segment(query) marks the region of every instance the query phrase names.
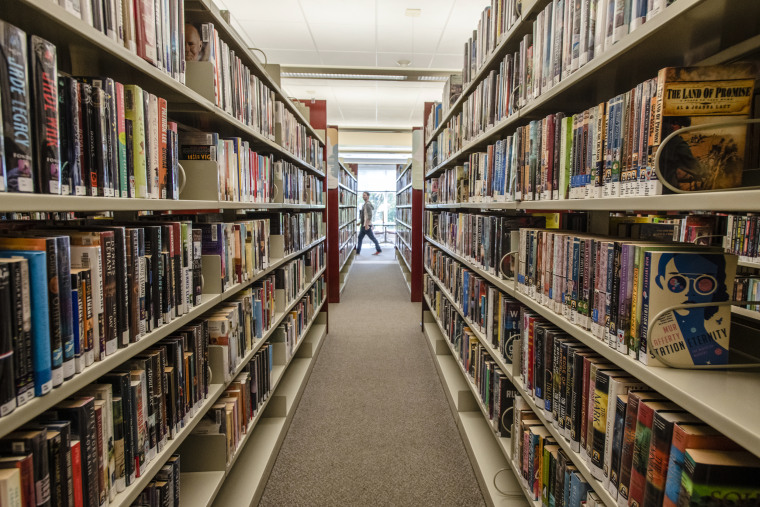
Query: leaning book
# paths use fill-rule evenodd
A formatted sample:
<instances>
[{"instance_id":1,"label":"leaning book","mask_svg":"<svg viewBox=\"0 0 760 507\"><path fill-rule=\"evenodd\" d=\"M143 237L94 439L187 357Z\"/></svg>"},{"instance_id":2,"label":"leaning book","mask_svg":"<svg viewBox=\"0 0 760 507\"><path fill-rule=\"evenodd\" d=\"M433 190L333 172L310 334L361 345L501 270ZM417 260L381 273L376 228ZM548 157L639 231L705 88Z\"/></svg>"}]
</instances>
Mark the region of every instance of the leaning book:
<instances>
[{"instance_id":1,"label":"leaning book","mask_svg":"<svg viewBox=\"0 0 760 507\"><path fill-rule=\"evenodd\" d=\"M738 257L730 254L701 251L646 251L644 259L644 282L642 302L642 326L639 360L651 366L724 365L728 363L731 314L731 305L698 306L693 305L728 301L733 290ZM652 325L651 342L647 342L647 329ZM655 321L655 316L664 311L663 316ZM666 309L685 305L685 308Z\"/></svg>"},{"instance_id":2,"label":"leaning book","mask_svg":"<svg viewBox=\"0 0 760 507\"><path fill-rule=\"evenodd\" d=\"M741 124L714 126L710 124L739 121L749 118L757 70L754 64L738 64L694 67L674 67L664 68L659 71L652 145L654 150L671 134L686 127L704 126L697 129L678 134L668 141L662 149L659 162L659 175L673 186L684 191L724 189L741 186L742 182L746 147L747 125Z\"/></svg>"}]
</instances>

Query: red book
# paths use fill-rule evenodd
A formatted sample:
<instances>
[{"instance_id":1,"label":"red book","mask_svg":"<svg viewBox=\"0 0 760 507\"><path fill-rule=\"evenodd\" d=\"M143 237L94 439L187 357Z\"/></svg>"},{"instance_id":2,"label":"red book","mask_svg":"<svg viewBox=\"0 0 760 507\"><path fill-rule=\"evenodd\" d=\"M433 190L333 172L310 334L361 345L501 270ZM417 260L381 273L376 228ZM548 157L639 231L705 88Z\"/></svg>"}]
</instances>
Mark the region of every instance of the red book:
<instances>
[{"instance_id":1,"label":"red book","mask_svg":"<svg viewBox=\"0 0 760 507\"><path fill-rule=\"evenodd\" d=\"M634 442L629 489L628 505L634 507L643 506L646 481L646 475L649 456L654 414L661 411L679 411L678 406L671 402L665 401L640 401L638 408L636 430Z\"/></svg>"},{"instance_id":2,"label":"red book","mask_svg":"<svg viewBox=\"0 0 760 507\"><path fill-rule=\"evenodd\" d=\"M154 65L156 62L156 30L155 9L154 0L135 0L136 31L137 55Z\"/></svg>"},{"instance_id":3,"label":"red book","mask_svg":"<svg viewBox=\"0 0 760 507\"><path fill-rule=\"evenodd\" d=\"M75 507L84 507L83 495L82 472L81 450L80 441L78 440L71 440L71 447L72 472L73 482L74 504Z\"/></svg>"},{"instance_id":4,"label":"red book","mask_svg":"<svg viewBox=\"0 0 760 507\"><path fill-rule=\"evenodd\" d=\"M0 469L17 468L20 473L21 493L22 507L36 507L33 461L32 454L22 456L8 456L0 458Z\"/></svg>"},{"instance_id":5,"label":"red book","mask_svg":"<svg viewBox=\"0 0 760 507\"><path fill-rule=\"evenodd\" d=\"M158 108L158 145L159 163L158 167L159 187L159 199L166 199L168 195L168 186L169 182L167 161L168 163L167 152L167 103L165 99L159 97L157 100Z\"/></svg>"}]
</instances>

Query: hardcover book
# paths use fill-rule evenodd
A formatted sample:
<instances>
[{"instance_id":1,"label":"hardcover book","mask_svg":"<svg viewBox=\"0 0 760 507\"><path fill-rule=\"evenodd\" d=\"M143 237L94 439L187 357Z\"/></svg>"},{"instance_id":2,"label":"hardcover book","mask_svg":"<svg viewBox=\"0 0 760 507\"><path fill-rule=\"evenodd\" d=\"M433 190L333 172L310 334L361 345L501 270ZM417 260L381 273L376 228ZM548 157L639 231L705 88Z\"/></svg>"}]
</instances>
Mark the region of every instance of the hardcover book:
<instances>
[{"instance_id":1,"label":"hardcover book","mask_svg":"<svg viewBox=\"0 0 760 507\"><path fill-rule=\"evenodd\" d=\"M662 366L661 357L676 365L719 365L728 364L731 314L731 306L713 306L678 309L668 312L656 322L652 320L660 312L674 305L728 301L733 291L737 260L736 256L722 253L651 251L644 254L644 285L642 293L642 315L639 360L651 366ZM650 345L646 343L646 333L649 325L653 326Z\"/></svg>"},{"instance_id":2,"label":"hardcover book","mask_svg":"<svg viewBox=\"0 0 760 507\"><path fill-rule=\"evenodd\" d=\"M36 124L35 135L36 146L37 186L42 193L61 194L61 164L58 117L58 99L56 47L51 43L37 36L31 36L32 80L34 92L34 103Z\"/></svg>"},{"instance_id":3,"label":"hardcover book","mask_svg":"<svg viewBox=\"0 0 760 507\"><path fill-rule=\"evenodd\" d=\"M667 136L684 127L704 125L704 128L677 135L664 146L660 159L660 176L672 185L682 190L709 190L736 187L742 184L746 144L747 125L738 125L712 128L709 124L745 119L749 117L754 89L754 83L757 71L753 64L732 64L700 67L670 67L659 70L655 118L652 150L656 150Z\"/></svg>"}]
</instances>

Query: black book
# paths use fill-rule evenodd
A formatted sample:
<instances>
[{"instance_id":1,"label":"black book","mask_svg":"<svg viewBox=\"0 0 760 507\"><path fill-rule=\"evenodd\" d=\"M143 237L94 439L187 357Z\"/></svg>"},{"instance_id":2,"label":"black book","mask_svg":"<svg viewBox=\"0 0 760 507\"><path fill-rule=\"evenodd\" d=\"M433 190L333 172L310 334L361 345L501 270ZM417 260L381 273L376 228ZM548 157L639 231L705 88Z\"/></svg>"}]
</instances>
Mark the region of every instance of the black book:
<instances>
[{"instance_id":1,"label":"black book","mask_svg":"<svg viewBox=\"0 0 760 507\"><path fill-rule=\"evenodd\" d=\"M0 263L0 416L4 416L12 412L16 406L16 398L13 343L15 322L13 307L13 288L11 284L11 269L8 264Z\"/></svg>"},{"instance_id":2,"label":"black book","mask_svg":"<svg viewBox=\"0 0 760 507\"><path fill-rule=\"evenodd\" d=\"M136 410L135 405L135 401L132 395L130 374L126 372L112 372L100 378L99 382L106 383L111 385L114 399L121 398L122 423L123 427L124 464L125 472L124 482L127 487L134 481L136 472L134 458L136 454L138 438L137 433L137 429L134 424L133 414ZM116 413L114 410L114 420L116 420Z\"/></svg>"},{"instance_id":3,"label":"black book","mask_svg":"<svg viewBox=\"0 0 760 507\"><path fill-rule=\"evenodd\" d=\"M127 310L129 325L129 340L132 344L137 341L141 334L140 301L140 297L141 259L139 255L139 237L137 229L129 228L125 230L126 236L126 266L128 297L128 306Z\"/></svg>"},{"instance_id":4,"label":"black book","mask_svg":"<svg viewBox=\"0 0 760 507\"><path fill-rule=\"evenodd\" d=\"M153 368L151 358L141 357L137 357L128 362L133 371L143 372L145 384L144 389L146 393L146 399L147 405L143 408L147 425L147 446L148 458L146 461L152 458L157 451L158 434L157 429L157 408L155 395L157 388L154 381Z\"/></svg>"},{"instance_id":5,"label":"black book","mask_svg":"<svg viewBox=\"0 0 760 507\"><path fill-rule=\"evenodd\" d=\"M60 488L60 498L64 500L60 503L53 499L53 505L60 505L64 507L74 505L73 480L73 474L71 456L71 423L68 421L54 421L41 424L48 429L48 434L49 460L51 467L54 463L61 469L60 480L62 482L56 484L56 488ZM60 452L55 453L50 448L50 432L58 433L60 440ZM53 490L52 475L51 473L51 491ZM51 499L55 498L51 493Z\"/></svg>"},{"instance_id":6,"label":"black book","mask_svg":"<svg viewBox=\"0 0 760 507\"><path fill-rule=\"evenodd\" d=\"M80 373L84 368L85 332L85 304L84 300L85 294L82 288L82 273L77 269L73 269L71 273L71 296L74 330L75 364L76 373Z\"/></svg>"},{"instance_id":7,"label":"black book","mask_svg":"<svg viewBox=\"0 0 760 507\"><path fill-rule=\"evenodd\" d=\"M27 49L27 40L25 32L8 23L0 21L0 92L1 96L0 105L2 112L2 126L5 176L0 186L0 190L7 190L13 192L34 192L35 187L33 169L32 123L30 109Z\"/></svg>"},{"instance_id":8,"label":"black book","mask_svg":"<svg viewBox=\"0 0 760 507\"><path fill-rule=\"evenodd\" d=\"M50 505L53 507L65 507L69 504L63 488L66 480L63 458L64 454L61 438L61 434L58 431L47 429L47 446L50 486Z\"/></svg>"},{"instance_id":9,"label":"black book","mask_svg":"<svg viewBox=\"0 0 760 507\"><path fill-rule=\"evenodd\" d=\"M80 397L66 400L62 402L50 411L43 414L43 418L53 421L64 420L71 421L71 430L72 440L79 439L81 448L81 472L84 504L88 507L98 507L99 488L98 481L98 454L96 438L96 428L94 398L90 397Z\"/></svg>"},{"instance_id":10,"label":"black book","mask_svg":"<svg viewBox=\"0 0 760 507\"><path fill-rule=\"evenodd\" d=\"M36 178L37 190L42 193L55 194L61 194L60 146L58 124L58 96L56 47L51 43L37 36L31 36L31 58L32 80L34 95L35 124L36 164Z\"/></svg>"},{"instance_id":11,"label":"black book","mask_svg":"<svg viewBox=\"0 0 760 507\"><path fill-rule=\"evenodd\" d=\"M533 375L534 381L534 396L539 400L544 400L544 395L545 367L544 358L544 339L547 325L536 323L534 327L534 371ZM536 401L539 406L543 405L543 401Z\"/></svg>"},{"instance_id":12,"label":"black book","mask_svg":"<svg viewBox=\"0 0 760 507\"><path fill-rule=\"evenodd\" d=\"M122 492L126 486L126 460L124 408L124 404L122 398L118 396L114 396L112 400L113 426L113 448L115 468L114 469L115 476L113 478L114 486L117 492Z\"/></svg>"},{"instance_id":13,"label":"black book","mask_svg":"<svg viewBox=\"0 0 760 507\"><path fill-rule=\"evenodd\" d=\"M32 455L36 506L50 506L50 481L47 446L47 430L43 428L31 428L29 429L22 429L11 433L0 440L0 454L20 456Z\"/></svg>"},{"instance_id":14,"label":"black book","mask_svg":"<svg viewBox=\"0 0 760 507\"><path fill-rule=\"evenodd\" d=\"M90 125L93 130L93 140L92 145L94 152L94 171L97 176L98 196L114 197L114 183L111 177L110 161L108 150L108 143L109 131L106 108L106 93L103 88L93 83L91 89ZM92 174L93 168L90 169Z\"/></svg>"},{"instance_id":15,"label":"black book","mask_svg":"<svg viewBox=\"0 0 760 507\"><path fill-rule=\"evenodd\" d=\"M162 301L161 268L162 230L161 226L144 226L146 257L149 257L149 261L151 277L150 284L146 284L146 298L150 297L151 330L163 324L163 316L161 313Z\"/></svg>"},{"instance_id":16,"label":"black book","mask_svg":"<svg viewBox=\"0 0 760 507\"><path fill-rule=\"evenodd\" d=\"M75 373L75 355L74 332L74 309L72 306L72 299L66 296L70 294L72 289L71 285L70 238L67 236L55 236L57 254L56 258L57 262L58 280L59 307L60 311L61 340L63 345L63 367L64 379L70 379Z\"/></svg>"},{"instance_id":17,"label":"black book","mask_svg":"<svg viewBox=\"0 0 760 507\"><path fill-rule=\"evenodd\" d=\"M9 267L10 286L12 290L11 295L11 313L10 318L13 323L12 332L13 366L15 381L16 404L20 407L34 397L34 383L32 353L32 338L30 322L31 312L28 260L19 258L12 259L2 259L2 263Z\"/></svg>"},{"instance_id":18,"label":"black book","mask_svg":"<svg viewBox=\"0 0 760 507\"><path fill-rule=\"evenodd\" d=\"M61 193L65 195L86 195L83 176L79 159L80 155L79 120L79 88L76 80L70 76L59 73L58 78L58 99L60 152L61 174Z\"/></svg>"},{"instance_id":19,"label":"black book","mask_svg":"<svg viewBox=\"0 0 760 507\"><path fill-rule=\"evenodd\" d=\"M97 124L93 122L92 87L89 83L85 83L79 82L79 88L80 140L81 144L80 159L82 166L82 171L86 178L85 184L87 188L87 195L98 196L98 187L99 183L96 159L96 138L94 130Z\"/></svg>"}]
</instances>

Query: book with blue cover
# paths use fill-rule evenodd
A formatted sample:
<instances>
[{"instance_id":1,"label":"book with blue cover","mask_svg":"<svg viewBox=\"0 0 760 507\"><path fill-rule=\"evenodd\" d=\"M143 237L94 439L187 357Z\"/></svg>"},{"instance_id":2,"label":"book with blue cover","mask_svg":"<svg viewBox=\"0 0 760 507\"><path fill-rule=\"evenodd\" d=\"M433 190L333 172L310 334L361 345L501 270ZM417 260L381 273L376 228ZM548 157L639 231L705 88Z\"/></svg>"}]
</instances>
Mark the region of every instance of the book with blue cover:
<instances>
[{"instance_id":1,"label":"book with blue cover","mask_svg":"<svg viewBox=\"0 0 760 507\"><path fill-rule=\"evenodd\" d=\"M733 291L737 262L737 257L730 254L706 252L646 251L644 259L644 285L642 295L642 316L639 360L651 366L661 366L666 365L658 359L663 358L670 363L680 365L728 365L731 313L731 307L727 305L684 308L672 310L654 323L656 315L671 306L728 301ZM647 329L653 325L651 343L647 343Z\"/></svg>"},{"instance_id":2,"label":"book with blue cover","mask_svg":"<svg viewBox=\"0 0 760 507\"><path fill-rule=\"evenodd\" d=\"M47 271L46 251L22 250L5 250L1 244L2 255L12 257L17 256L27 259L29 266L29 274L31 294L31 304L34 309L32 313L32 353L35 388L35 396L42 396L52 391L52 368L50 338Z\"/></svg>"}]
</instances>

